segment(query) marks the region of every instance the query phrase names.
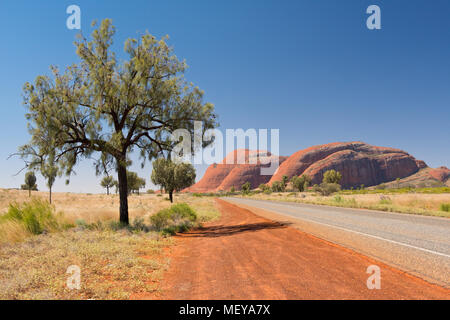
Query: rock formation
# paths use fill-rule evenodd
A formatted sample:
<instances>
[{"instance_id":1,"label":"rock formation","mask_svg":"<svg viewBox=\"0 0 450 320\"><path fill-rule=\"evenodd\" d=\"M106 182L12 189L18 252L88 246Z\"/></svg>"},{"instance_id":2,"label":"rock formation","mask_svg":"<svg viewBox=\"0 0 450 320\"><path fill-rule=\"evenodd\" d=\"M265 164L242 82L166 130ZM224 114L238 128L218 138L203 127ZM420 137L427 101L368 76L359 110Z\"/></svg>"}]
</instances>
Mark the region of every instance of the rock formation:
<instances>
[{"instance_id":1,"label":"rock formation","mask_svg":"<svg viewBox=\"0 0 450 320\"><path fill-rule=\"evenodd\" d=\"M425 162L416 159L406 152L398 149L374 146L361 142L350 142L342 143L339 142L315 146L299 151L288 157L279 157L280 165L273 176L265 176L260 174L260 170L274 155L268 154L264 151L251 151L242 149L232 152L219 164L211 165L206 171L204 177L186 191L197 192L205 192L228 191L233 187L238 191L246 181L251 183L252 188L257 188L262 182L270 185L275 181L280 181L285 174L290 179L294 176L305 174L310 175L313 184L319 184L322 180L325 171L333 169L339 171L343 177L341 183L344 188L359 187L363 185L367 187L409 177L423 172L434 181L450 182L450 170L444 167L434 169L428 168Z\"/></svg>"}]
</instances>

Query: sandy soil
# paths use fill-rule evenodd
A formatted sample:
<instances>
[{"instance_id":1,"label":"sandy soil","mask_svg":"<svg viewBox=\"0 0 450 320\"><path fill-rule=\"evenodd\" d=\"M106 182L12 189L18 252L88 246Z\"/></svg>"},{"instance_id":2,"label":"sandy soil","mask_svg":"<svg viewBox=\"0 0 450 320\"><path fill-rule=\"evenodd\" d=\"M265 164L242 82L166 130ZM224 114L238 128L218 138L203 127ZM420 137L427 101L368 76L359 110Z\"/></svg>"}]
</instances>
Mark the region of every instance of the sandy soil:
<instances>
[{"instance_id":1,"label":"sandy soil","mask_svg":"<svg viewBox=\"0 0 450 320\"><path fill-rule=\"evenodd\" d=\"M450 290L437 286L344 248L319 239L283 224L271 221L258 216L247 210L221 200L217 200L222 216L220 220L209 223L202 229L176 236L178 244L168 252L171 262L170 266L163 276L162 293L158 296L141 296L137 298L178 299L450 299ZM369 290L366 284L369 276L366 272L368 266L375 264L381 268L381 289Z\"/></svg>"}]
</instances>

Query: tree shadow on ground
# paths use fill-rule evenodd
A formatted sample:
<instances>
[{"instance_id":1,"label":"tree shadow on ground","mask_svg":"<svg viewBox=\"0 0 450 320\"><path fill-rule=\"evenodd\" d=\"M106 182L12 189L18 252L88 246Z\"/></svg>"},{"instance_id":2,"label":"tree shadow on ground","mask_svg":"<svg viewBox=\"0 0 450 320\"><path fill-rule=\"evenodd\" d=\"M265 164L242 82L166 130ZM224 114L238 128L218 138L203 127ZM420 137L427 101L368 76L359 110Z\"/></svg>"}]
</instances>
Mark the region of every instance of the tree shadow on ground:
<instances>
[{"instance_id":1,"label":"tree shadow on ground","mask_svg":"<svg viewBox=\"0 0 450 320\"><path fill-rule=\"evenodd\" d=\"M187 233L180 235L187 237L216 237L229 236L242 233L249 232L254 232L262 230L273 229L280 229L288 227L291 224L287 222L263 222L261 223L244 224L240 225L226 226L221 225L201 228L193 230Z\"/></svg>"}]
</instances>

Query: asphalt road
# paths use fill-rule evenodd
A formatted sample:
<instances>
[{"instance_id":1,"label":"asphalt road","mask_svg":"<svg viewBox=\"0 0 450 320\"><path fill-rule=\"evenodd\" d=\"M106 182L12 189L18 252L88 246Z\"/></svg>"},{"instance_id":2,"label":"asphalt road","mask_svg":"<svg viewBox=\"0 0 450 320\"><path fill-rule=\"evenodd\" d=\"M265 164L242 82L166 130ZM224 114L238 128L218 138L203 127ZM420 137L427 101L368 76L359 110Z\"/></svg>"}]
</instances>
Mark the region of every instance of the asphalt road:
<instances>
[{"instance_id":1,"label":"asphalt road","mask_svg":"<svg viewBox=\"0 0 450 320\"><path fill-rule=\"evenodd\" d=\"M381 212L370 210L353 209L284 202L280 202L239 198L225 198L225 200L248 209L257 208L256 213L272 220L292 223L291 226L318 237L354 250L358 252L420 277L430 282L450 288L450 219L444 218Z\"/></svg>"}]
</instances>

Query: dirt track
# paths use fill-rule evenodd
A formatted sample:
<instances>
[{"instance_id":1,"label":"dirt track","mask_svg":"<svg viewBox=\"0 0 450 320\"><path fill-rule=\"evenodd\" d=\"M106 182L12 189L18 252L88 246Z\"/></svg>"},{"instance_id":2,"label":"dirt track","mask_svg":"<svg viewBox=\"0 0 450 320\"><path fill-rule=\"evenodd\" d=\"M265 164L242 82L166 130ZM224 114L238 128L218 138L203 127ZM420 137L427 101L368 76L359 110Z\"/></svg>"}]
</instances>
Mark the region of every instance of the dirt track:
<instances>
[{"instance_id":1,"label":"dirt track","mask_svg":"<svg viewBox=\"0 0 450 320\"><path fill-rule=\"evenodd\" d=\"M177 236L177 244L170 252L171 264L163 279L162 296L155 297L161 299L450 299L450 290L434 285L344 248L319 239L285 225L261 218L250 211L221 200L217 200L222 216L220 220L207 224L205 228ZM366 283L369 276L366 272L367 267L375 264L381 268L381 290L368 290Z\"/></svg>"}]
</instances>

